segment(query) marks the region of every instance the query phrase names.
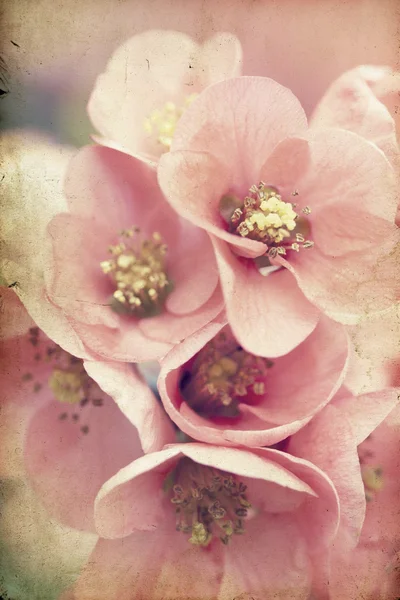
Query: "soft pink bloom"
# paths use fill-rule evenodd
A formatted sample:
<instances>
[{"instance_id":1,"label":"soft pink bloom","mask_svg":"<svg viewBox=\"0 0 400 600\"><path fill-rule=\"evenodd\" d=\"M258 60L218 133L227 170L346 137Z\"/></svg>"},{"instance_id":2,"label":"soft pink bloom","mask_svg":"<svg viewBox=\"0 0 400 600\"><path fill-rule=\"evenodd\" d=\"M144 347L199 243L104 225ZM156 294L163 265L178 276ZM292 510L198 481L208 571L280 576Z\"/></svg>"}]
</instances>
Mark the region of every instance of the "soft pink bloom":
<instances>
[{"instance_id":1,"label":"soft pink bloom","mask_svg":"<svg viewBox=\"0 0 400 600\"><path fill-rule=\"evenodd\" d=\"M1 414L2 438L0 462L2 475L15 476L20 469L15 454L20 453L20 458L32 486L50 513L60 521L78 529L93 530L94 499L102 484L112 475L139 455L159 449L174 439L173 430L148 386L130 365L107 362L85 362L63 351L32 323L26 333L2 341L0 345L1 359Z\"/></svg>"},{"instance_id":2,"label":"soft pink bloom","mask_svg":"<svg viewBox=\"0 0 400 600\"><path fill-rule=\"evenodd\" d=\"M98 532L102 536L69 597L78 600L117 598L121 600L176 600L207 599L230 600L243 594L253 594L257 597L307 599L313 584L313 572L332 544L336 531L338 519L337 496L328 478L312 464L272 449L243 450L191 443L170 446L160 452L142 457L123 469L102 488L96 502L96 521Z\"/></svg>"},{"instance_id":3,"label":"soft pink bloom","mask_svg":"<svg viewBox=\"0 0 400 600\"><path fill-rule=\"evenodd\" d=\"M99 140L130 152L155 159L169 149L177 120L196 95L211 84L241 74L241 47L237 37L228 33L218 33L200 45L186 34L174 31L150 30L135 36L120 46L109 61L105 72L98 77L88 105L88 112L93 124L104 138Z\"/></svg>"},{"instance_id":4,"label":"soft pink bloom","mask_svg":"<svg viewBox=\"0 0 400 600\"><path fill-rule=\"evenodd\" d=\"M66 186L70 212L56 215L48 226L48 235L52 245L52 261L46 273L48 295L51 301L68 320L84 345L97 356L123 361L145 361L162 357L176 344L214 318L222 308L222 298L218 284L218 274L210 241L205 232L182 220L165 201L158 186L154 169L146 163L113 149L99 146L83 148L71 161Z\"/></svg>"},{"instance_id":5,"label":"soft pink bloom","mask_svg":"<svg viewBox=\"0 0 400 600\"><path fill-rule=\"evenodd\" d=\"M304 428L291 438L286 447L287 451L310 461L324 471L334 484L339 497L341 514L338 532L332 549L331 566L326 565L326 575L329 580L330 600L356 600L360 597L356 591L360 583L360 592L367 581L377 584L376 572L383 576L382 552L387 566L394 555L395 549L400 550L399 530L396 519L398 512L398 472L399 428L398 409L391 413L398 404L398 388L388 388L381 391L354 397L343 388L335 399ZM390 430L385 423L396 422L392 416L397 414L396 425ZM389 414L389 420L380 425ZM368 566L368 560L372 561L372 566ZM381 596L387 600L392 596ZM393 549L387 555L389 546ZM375 595L365 597L371 600Z\"/></svg>"},{"instance_id":6,"label":"soft pink bloom","mask_svg":"<svg viewBox=\"0 0 400 600\"><path fill-rule=\"evenodd\" d=\"M160 184L167 198L180 214L210 233L216 255L229 321L238 340L249 351L267 356L274 352L286 353L307 337L315 327L322 311L339 322L356 322L364 312L373 312L393 304L399 289L396 277L399 231L394 222L398 202L393 170L382 152L373 144L353 132L333 128L309 127L302 107L290 91L272 80L258 77L243 77L216 84L203 92L186 111L178 124L170 152L161 157L158 171ZM259 272L260 263L283 267L265 276Z\"/></svg>"},{"instance_id":7,"label":"soft pink bloom","mask_svg":"<svg viewBox=\"0 0 400 600\"><path fill-rule=\"evenodd\" d=\"M194 439L224 445L265 446L275 444L296 432L330 401L343 382L347 365L348 350L347 337L343 326L323 316L310 336L287 355L270 360L248 353L239 345L225 321L214 322L173 349L162 361L158 387L166 411L179 428Z\"/></svg>"}]
</instances>

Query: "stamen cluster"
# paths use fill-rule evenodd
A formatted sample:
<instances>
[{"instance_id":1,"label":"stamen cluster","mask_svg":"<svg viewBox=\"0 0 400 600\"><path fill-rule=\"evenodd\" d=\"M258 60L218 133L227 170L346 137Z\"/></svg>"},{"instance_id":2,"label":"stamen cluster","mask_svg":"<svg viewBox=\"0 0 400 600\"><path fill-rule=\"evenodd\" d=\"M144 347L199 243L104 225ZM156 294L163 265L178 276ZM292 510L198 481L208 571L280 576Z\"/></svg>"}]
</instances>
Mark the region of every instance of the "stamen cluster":
<instances>
[{"instance_id":1,"label":"stamen cluster","mask_svg":"<svg viewBox=\"0 0 400 600\"><path fill-rule=\"evenodd\" d=\"M362 465L361 468L361 472L364 485L365 495L367 502L372 501L376 494L382 489L383 485L383 472L382 468L378 466Z\"/></svg>"},{"instance_id":2,"label":"stamen cluster","mask_svg":"<svg viewBox=\"0 0 400 600\"><path fill-rule=\"evenodd\" d=\"M112 307L118 312L120 311L140 317L152 316L159 313L168 294L171 290L172 286L166 275L165 259L167 248L158 232L154 232L151 239L137 240L134 247L131 240L140 234L140 228L132 228L121 232L121 241L116 245L109 247L109 251L112 256L111 260L103 261L100 265L104 273L109 275L115 283L117 288L113 294L113 302Z\"/></svg>"},{"instance_id":3,"label":"stamen cluster","mask_svg":"<svg viewBox=\"0 0 400 600\"><path fill-rule=\"evenodd\" d=\"M167 152L170 149L177 124L184 111L192 102L196 98L197 94L191 94L185 98L183 106L178 106L173 102L169 101L160 109L153 110L149 116L145 119L144 126L146 132L150 135L156 135L157 142L163 146Z\"/></svg>"},{"instance_id":4,"label":"stamen cluster","mask_svg":"<svg viewBox=\"0 0 400 600\"><path fill-rule=\"evenodd\" d=\"M196 356L193 362L183 378L181 384L182 393L189 405L200 414L206 416L235 416L239 415L238 404L252 395L261 396L265 394L265 380L268 370L273 364L270 360L250 354L237 344L235 340L224 332L222 332L205 345Z\"/></svg>"},{"instance_id":5,"label":"stamen cluster","mask_svg":"<svg viewBox=\"0 0 400 600\"><path fill-rule=\"evenodd\" d=\"M170 502L176 506L176 530L184 533L191 534L189 540L191 544L205 547L209 545L214 536L218 536L222 543L228 544L233 534L241 534L245 533L243 520L247 517L251 505L245 494L247 486L237 480L233 475L208 466L201 465L186 457L181 459L172 473L167 477L164 487L170 494Z\"/></svg>"},{"instance_id":6,"label":"stamen cluster","mask_svg":"<svg viewBox=\"0 0 400 600\"><path fill-rule=\"evenodd\" d=\"M52 368L47 381L48 386L58 402L72 406L78 404L82 407L91 404L97 407L103 404L102 398L98 395L99 389L97 385L89 376L83 367L83 360L70 354L57 345L41 337L41 333L38 327L32 327L29 331L29 342L35 349L34 359L38 364L44 362ZM43 383L35 380L32 372L25 372L20 379L25 382L32 381L34 394L40 392L43 387ZM71 415L73 423L78 423L80 416L78 412L73 411ZM90 431L88 425L84 424L80 427L82 434L86 434ZM59 416L60 421L68 419L68 412L62 412Z\"/></svg>"},{"instance_id":7,"label":"stamen cluster","mask_svg":"<svg viewBox=\"0 0 400 600\"><path fill-rule=\"evenodd\" d=\"M249 191L249 195L245 197L243 204L235 209L230 218L229 225L230 231L244 237L265 243L268 247L268 255L274 258L277 254L284 255L288 249L299 251L300 247L309 248L313 246L313 242L305 239L304 235L299 230L298 224L299 214L295 211L296 205L289 202L283 201L277 189L271 186L267 186L263 181L257 185L253 185ZM306 207L301 211L305 214L310 214L310 209Z\"/></svg>"}]
</instances>

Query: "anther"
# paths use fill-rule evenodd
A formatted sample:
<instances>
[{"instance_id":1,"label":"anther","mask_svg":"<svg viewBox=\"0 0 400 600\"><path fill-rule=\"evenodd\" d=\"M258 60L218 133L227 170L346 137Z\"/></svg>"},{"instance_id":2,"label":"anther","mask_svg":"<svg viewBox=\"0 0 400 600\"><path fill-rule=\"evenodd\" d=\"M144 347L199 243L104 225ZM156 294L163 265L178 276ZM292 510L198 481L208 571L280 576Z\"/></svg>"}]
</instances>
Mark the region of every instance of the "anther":
<instances>
[{"instance_id":1,"label":"anther","mask_svg":"<svg viewBox=\"0 0 400 600\"><path fill-rule=\"evenodd\" d=\"M132 242L132 238L138 238L139 229L132 227L131 229L122 231L125 241L110 247L109 251L113 257L100 263L100 267L105 274L109 275L116 288L114 292L111 305L114 310L142 318L155 315L161 312L165 299L172 289L172 285L166 274L165 257L168 248L163 242L161 235L157 232L153 233L151 239L137 239Z\"/></svg>"},{"instance_id":2,"label":"anther","mask_svg":"<svg viewBox=\"0 0 400 600\"><path fill-rule=\"evenodd\" d=\"M244 495L247 488L243 483L236 480L235 476L225 473L214 468L198 464L187 457L180 459L174 470L168 474L164 483L164 489L170 496L170 502L175 505L176 530L186 534L191 534L188 540L191 544L205 547L209 545L213 538L217 535L223 544L228 544L231 537L236 533L243 534L244 530L243 521L246 517L251 504Z\"/></svg>"},{"instance_id":3,"label":"anther","mask_svg":"<svg viewBox=\"0 0 400 600\"><path fill-rule=\"evenodd\" d=\"M181 388L182 394L188 404L199 414L207 418L222 416L227 417L236 417L240 414L239 405L250 397L252 403L259 397L265 394L265 381L272 364L268 359L252 355L237 345L236 340L232 337L227 337L225 333L221 332L198 353L191 364L190 371L186 372L181 382Z\"/></svg>"},{"instance_id":4,"label":"anther","mask_svg":"<svg viewBox=\"0 0 400 600\"><path fill-rule=\"evenodd\" d=\"M221 213L228 223L229 231L243 237L262 242L267 245L267 256L274 258L278 255L285 255L288 250L299 251L301 247L312 247L304 235L304 230L309 228L303 216L299 221L299 215L296 211L296 204L283 200L277 189L271 186L267 186L263 181L250 187L249 194L244 199L241 205L237 206L237 198L230 193L222 197L220 205ZM308 215L312 212L307 206L302 209L303 214ZM228 205L232 206L231 212L228 211Z\"/></svg>"}]
</instances>

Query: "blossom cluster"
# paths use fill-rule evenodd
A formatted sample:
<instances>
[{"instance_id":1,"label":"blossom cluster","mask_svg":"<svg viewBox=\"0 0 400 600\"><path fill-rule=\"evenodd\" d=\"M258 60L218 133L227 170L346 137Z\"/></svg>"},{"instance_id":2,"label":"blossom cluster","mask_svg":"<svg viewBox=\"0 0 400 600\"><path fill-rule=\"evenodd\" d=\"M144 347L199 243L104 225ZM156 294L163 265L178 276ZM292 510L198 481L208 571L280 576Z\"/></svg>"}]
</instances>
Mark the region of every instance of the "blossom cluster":
<instances>
[{"instance_id":1,"label":"blossom cluster","mask_svg":"<svg viewBox=\"0 0 400 600\"><path fill-rule=\"evenodd\" d=\"M1 263L3 332L1 338L2 420L8 432L0 450L3 476L18 439L27 479L51 516L71 528L96 534L97 543L73 585L64 591L59 600L378 600L396 600L400 594L400 407L400 311L399 149L388 99L400 91L398 76L387 67L359 66L332 83L309 119L293 93L271 78L241 75L242 50L236 37L221 32L200 45L181 33L150 31L134 37L119 48L97 80L87 108L95 130L94 144L74 151L32 137L30 150L7 151L5 184L15 199L16 211L6 215Z\"/></svg>"}]
</instances>

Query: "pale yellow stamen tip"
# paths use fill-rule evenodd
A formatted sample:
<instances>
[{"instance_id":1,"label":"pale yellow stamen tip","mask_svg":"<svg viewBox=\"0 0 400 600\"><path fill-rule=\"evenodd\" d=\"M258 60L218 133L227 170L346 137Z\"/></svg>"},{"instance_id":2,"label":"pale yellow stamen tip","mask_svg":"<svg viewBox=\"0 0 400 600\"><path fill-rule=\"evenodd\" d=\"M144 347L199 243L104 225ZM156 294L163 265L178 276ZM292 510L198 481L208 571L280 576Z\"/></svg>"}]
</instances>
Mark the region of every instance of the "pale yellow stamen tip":
<instances>
[{"instance_id":1,"label":"pale yellow stamen tip","mask_svg":"<svg viewBox=\"0 0 400 600\"><path fill-rule=\"evenodd\" d=\"M150 135L154 135L158 143L163 147L164 151L168 151L170 149L177 124L184 111L193 101L196 98L197 94L191 94L185 98L183 105L178 106L174 103L170 101L165 104L163 108L153 110L144 122L144 130Z\"/></svg>"},{"instance_id":2,"label":"pale yellow stamen tip","mask_svg":"<svg viewBox=\"0 0 400 600\"><path fill-rule=\"evenodd\" d=\"M113 293L114 309L122 308L125 312L142 317L151 316L159 313L166 297L172 288L171 283L168 279L165 270L165 257L168 247L163 243L161 235L156 231L150 239L131 241L131 238L140 234L139 228L132 228L121 232L126 241L110 247L109 251L113 257L109 260L101 262L100 266L103 272L111 277L117 288Z\"/></svg>"},{"instance_id":3,"label":"pale yellow stamen tip","mask_svg":"<svg viewBox=\"0 0 400 600\"><path fill-rule=\"evenodd\" d=\"M362 476L363 482L367 492L369 492L373 494L380 491L383 487L383 482L382 469L378 467L366 466L362 466Z\"/></svg>"},{"instance_id":4,"label":"pale yellow stamen tip","mask_svg":"<svg viewBox=\"0 0 400 600\"><path fill-rule=\"evenodd\" d=\"M82 395L82 376L80 372L69 371L58 369L54 369L51 374L48 384L58 402L72 404L78 403L81 399Z\"/></svg>"},{"instance_id":5,"label":"pale yellow stamen tip","mask_svg":"<svg viewBox=\"0 0 400 600\"><path fill-rule=\"evenodd\" d=\"M253 185L249 191L250 195L245 198L241 207L236 207L229 220L230 231L244 237L263 242L268 246L268 256L273 257L286 254L286 249L299 250L301 245L305 247L312 247L312 243L299 232L299 215L295 210L296 205L289 202L284 201L276 189L261 182L257 185ZM308 206L301 210L307 216L311 212Z\"/></svg>"}]
</instances>

